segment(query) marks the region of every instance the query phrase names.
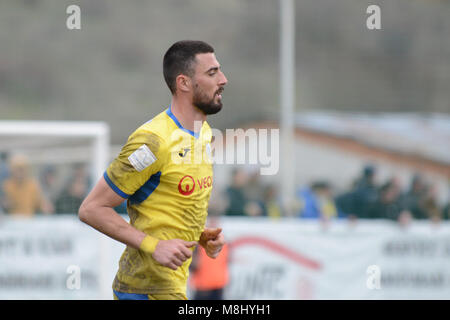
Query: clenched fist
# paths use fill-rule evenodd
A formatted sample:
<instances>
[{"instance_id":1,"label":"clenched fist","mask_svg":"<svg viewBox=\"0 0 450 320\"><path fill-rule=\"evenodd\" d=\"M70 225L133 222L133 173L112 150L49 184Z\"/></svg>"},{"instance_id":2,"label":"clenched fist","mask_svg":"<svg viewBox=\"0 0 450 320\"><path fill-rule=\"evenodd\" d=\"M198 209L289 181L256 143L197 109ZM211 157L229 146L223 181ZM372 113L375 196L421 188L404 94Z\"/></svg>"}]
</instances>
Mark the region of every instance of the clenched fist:
<instances>
[{"instance_id":1,"label":"clenched fist","mask_svg":"<svg viewBox=\"0 0 450 320\"><path fill-rule=\"evenodd\" d=\"M189 249L198 243L194 241L186 241L179 239L172 239L170 240L160 240L156 246L155 250L152 255L155 260L162 265L170 268L173 270L177 270L184 262L192 256L192 251Z\"/></svg>"},{"instance_id":2,"label":"clenched fist","mask_svg":"<svg viewBox=\"0 0 450 320\"><path fill-rule=\"evenodd\" d=\"M199 240L199 244L204 248L208 256L215 259L219 254L221 250L225 243L224 237L222 233L221 234L222 228L205 228L201 235Z\"/></svg>"}]
</instances>

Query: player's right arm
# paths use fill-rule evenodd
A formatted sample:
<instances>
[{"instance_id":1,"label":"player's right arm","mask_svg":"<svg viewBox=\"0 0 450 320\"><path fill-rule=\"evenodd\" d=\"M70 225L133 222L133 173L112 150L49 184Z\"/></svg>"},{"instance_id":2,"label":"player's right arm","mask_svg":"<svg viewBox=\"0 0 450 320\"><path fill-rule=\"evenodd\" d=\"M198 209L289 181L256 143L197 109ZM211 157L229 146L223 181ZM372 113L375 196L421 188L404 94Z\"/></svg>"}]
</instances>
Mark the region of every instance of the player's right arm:
<instances>
[{"instance_id":1,"label":"player's right arm","mask_svg":"<svg viewBox=\"0 0 450 320\"><path fill-rule=\"evenodd\" d=\"M197 243L178 239L160 240L148 235L127 222L115 211L114 207L118 206L143 185L149 178L153 174L160 170L167 153L164 146L164 141L151 132L136 131L129 139L119 155L110 165L104 175L85 199L79 209L79 219L106 235L131 247L151 254L154 259L162 265L175 270L193 254L189 248Z\"/></svg>"},{"instance_id":2,"label":"player's right arm","mask_svg":"<svg viewBox=\"0 0 450 320\"><path fill-rule=\"evenodd\" d=\"M121 217L114 209L114 208L126 200L112 190L102 177L80 206L78 214L81 221L89 225L104 234L133 248L142 250L152 254L153 258L162 265L175 270L191 257L192 252L188 249L198 243L186 241L180 239L164 240L159 240L148 235L132 226Z\"/></svg>"},{"instance_id":3,"label":"player's right arm","mask_svg":"<svg viewBox=\"0 0 450 320\"><path fill-rule=\"evenodd\" d=\"M126 200L113 191L102 177L93 189L84 200L80 206L78 214L80 220L106 235L131 247L139 250L139 248L146 235L145 233L137 229L125 221L113 208L124 202Z\"/></svg>"}]
</instances>

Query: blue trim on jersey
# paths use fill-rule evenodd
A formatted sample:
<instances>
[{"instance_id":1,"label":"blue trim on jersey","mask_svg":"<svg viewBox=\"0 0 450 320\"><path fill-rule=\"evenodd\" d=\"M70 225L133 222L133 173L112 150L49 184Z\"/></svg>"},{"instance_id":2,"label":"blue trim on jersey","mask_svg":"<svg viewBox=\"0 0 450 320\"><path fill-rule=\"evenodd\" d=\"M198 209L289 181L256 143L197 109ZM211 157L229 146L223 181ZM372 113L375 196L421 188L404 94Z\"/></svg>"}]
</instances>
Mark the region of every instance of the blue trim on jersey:
<instances>
[{"instance_id":1,"label":"blue trim on jersey","mask_svg":"<svg viewBox=\"0 0 450 320\"><path fill-rule=\"evenodd\" d=\"M199 133L195 133L195 132L184 128L178 120L171 111L171 105L167 110L166 112L168 116L172 119L179 128L184 131L195 137L197 140L199 137Z\"/></svg>"},{"instance_id":2,"label":"blue trim on jersey","mask_svg":"<svg viewBox=\"0 0 450 320\"><path fill-rule=\"evenodd\" d=\"M160 182L161 172L162 171L159 171L151 176L147 182L143 185L132 195L131 195L129 199L131 204L137 204L141 203L147 199L158 186Z\"/></svg>"},{"instance_id":3,"label":"blue trim on jersey","mask_svg":"<svg viewBox=\"0 0 450 320\"><path fill-rule=\"evenodd\" d=\"M113 291L114 293L119 300L149 300L148 296L147 294L143 294L127 293L121 292L114 290Z\"/></svg>"},{"instance_id":4,"label":"blue trim on jersey","mask_svg":"<svg viewBox=\"0 0 450 320\"><path fill-rule=\"evenodd\" d=\"M111 180L108 176L106 171L105 171L103 176L108 185L121 197L126 199L130 197L131 196L127 194L118 188Z\"/></svg>"}]
</instances>

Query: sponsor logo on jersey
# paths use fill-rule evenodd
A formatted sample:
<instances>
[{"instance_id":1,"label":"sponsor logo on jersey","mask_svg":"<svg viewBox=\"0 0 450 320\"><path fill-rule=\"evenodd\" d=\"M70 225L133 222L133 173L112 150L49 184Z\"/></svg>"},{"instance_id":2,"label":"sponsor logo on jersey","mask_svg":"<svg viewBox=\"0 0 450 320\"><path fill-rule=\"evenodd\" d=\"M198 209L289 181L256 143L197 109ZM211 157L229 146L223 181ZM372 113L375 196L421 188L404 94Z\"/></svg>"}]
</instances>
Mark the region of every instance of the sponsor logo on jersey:
<instances>
[{"instance_id":1,"label":"sponsor logo on jersey","mask_svg":"<svg viewBox=\"0 0 450 320\"><path fill-rule=\"evenodd\" d=\"M192 194L197 186L200 190L213 187L212 186L213 180L211 176L201 177L203 178L198 178L195 180L192 176L188 175L186 175L180 179L180 181L178 185L178 189L181 194L185 196L188 196Z\"/></svg>"}]
</instances>

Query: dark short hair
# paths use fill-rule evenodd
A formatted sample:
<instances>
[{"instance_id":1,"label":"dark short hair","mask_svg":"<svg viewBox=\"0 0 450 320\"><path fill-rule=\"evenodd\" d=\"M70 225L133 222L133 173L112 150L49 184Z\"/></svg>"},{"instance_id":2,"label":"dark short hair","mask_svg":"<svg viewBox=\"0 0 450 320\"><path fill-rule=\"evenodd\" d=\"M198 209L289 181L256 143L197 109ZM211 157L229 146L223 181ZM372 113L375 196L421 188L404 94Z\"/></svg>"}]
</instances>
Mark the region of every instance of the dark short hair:
<instances>
[{"instance_id":1,"label":"dark short hair","mask_svg":"<svg viewBox=\"0 0 450 320\"><path fill-rule=\"evenodd\" d=\"M312 183L310 187L311 187L312 190L317 190L315 191L322 190L329 190L330 188L330 186L328 182L324 181L316 181Z\"/></svg>"},{"instance_id":2,"label":"dark short hair","mask_svg":"<svg viewBox=\"0 0 450 320\"><path fill-rule=\"evenodd\" d=\"M195 59L197 54L206 53L213 53L214 51L212 46L202 41L186 40L175 42L169 49L168 49L164 56L163 63L163 70L164 78L172 94L174 94L176 90L176 77L181 74L183 74L192 77L194 74Z\"/></svg>"}]
</instances>

